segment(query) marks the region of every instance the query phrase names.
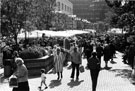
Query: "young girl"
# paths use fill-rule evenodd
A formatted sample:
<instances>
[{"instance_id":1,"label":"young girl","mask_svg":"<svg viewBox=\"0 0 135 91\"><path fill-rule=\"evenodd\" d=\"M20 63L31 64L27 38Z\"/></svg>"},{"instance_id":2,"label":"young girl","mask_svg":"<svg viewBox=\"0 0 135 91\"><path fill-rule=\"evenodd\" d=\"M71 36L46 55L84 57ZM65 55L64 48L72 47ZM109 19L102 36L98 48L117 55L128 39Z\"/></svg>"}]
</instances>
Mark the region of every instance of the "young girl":
<instances>
[{"instance_id":1,"label":"young girl","mask_svg":"<svg viewBox=\"0 0 135 91\"><path fill-rule=\"evenodd\" d=\"M42 85L43 83L45 85L45 89L47 89L48 88L46 84L46 80L45 71L44 69L41 69L41 84L39 88L41 91Z\"/></svg>"}]
</instances>

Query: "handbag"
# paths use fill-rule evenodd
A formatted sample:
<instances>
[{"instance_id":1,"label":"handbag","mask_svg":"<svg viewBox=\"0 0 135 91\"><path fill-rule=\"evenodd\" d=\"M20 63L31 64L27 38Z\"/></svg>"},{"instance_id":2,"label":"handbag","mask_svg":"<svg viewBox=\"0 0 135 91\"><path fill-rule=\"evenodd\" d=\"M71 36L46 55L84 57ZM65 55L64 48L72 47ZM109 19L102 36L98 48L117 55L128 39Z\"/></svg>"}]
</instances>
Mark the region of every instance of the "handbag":
<instances>
[{"instance_id":1,"label":"handbag","mask_svg":"<svg viewBox=\"0 0 135 91\"><path fill-rule=\"evenodd\" d=\"M13 74L9 80L9 87L18 88L18 81L16 76L14 75Z\"/></svg>"},{"instance_id":2,"label":"handbag","mask_svg":"<svg viewBox=\"0 0 135 91\"><path fill-rule=\"evenodd\" d=\"M84 66L80 66L79 69L82 74L85 70L84 71Z\"/></svg>"}]
</instances>

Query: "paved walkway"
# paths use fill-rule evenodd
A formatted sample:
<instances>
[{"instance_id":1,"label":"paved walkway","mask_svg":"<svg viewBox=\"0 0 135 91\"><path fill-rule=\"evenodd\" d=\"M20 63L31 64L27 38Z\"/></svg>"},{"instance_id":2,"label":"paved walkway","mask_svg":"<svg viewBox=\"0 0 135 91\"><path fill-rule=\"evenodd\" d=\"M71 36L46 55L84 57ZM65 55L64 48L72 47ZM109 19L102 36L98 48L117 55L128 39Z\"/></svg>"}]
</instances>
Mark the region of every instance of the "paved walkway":
<instances>
[{"instance_id":1,"label":"paved walkway","mask_svg":"<svg viewBox=\"0 0 135 91\"><path fill-rule=\"evenodd\" d=\"M99 74L97 89L97 91L135 91L135 85L134 85L129 81L131 70L131 68L129 66L122 63L122 55L121 53L117 53L116 56L118 58L114 58L115 63L114 64L110 63L109 64L110 69L106 70L107 69L102 69ZM71 71L72 70L68 67L65 67L63 73L63 79L61 81L57 81L57 76L56 74L52 74L51 72L47 74L47 80L46 82L49 88L43 91L92 91L91 84L90 71L86 69L85 68L85 72L80 74L79 81L71 81L70 77ZM30 87L30 91L38 91L38 87L40 84L40 77L36 77L38 78L31 78L29 79ZM6 80L5 79L3 83L0 83L0 91L12 91L12 90L8 85L8 81ZM83 65L86 66L86 59L83 59ZM101 66L104 67L104 63L103 60Z\"/></svg>"}]
</instances>

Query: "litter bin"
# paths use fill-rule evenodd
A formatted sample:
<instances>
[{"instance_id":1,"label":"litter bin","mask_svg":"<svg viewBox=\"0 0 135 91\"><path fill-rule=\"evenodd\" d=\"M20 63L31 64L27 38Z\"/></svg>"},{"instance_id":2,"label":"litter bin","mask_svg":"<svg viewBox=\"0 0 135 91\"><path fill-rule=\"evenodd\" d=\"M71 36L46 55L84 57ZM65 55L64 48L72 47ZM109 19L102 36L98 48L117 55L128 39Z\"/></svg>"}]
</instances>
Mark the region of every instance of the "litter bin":
<instances>
[{"instance_id":1,"label":"litter bin","mask_svg":"<svg viewBox=\"0 0 135 91\"><path fill-rule=\"evenodd\" d=\"M5 59L4 72L4 77L10 77L12 73L11 63L12 59Z\"/></svg>"}]
</instances>

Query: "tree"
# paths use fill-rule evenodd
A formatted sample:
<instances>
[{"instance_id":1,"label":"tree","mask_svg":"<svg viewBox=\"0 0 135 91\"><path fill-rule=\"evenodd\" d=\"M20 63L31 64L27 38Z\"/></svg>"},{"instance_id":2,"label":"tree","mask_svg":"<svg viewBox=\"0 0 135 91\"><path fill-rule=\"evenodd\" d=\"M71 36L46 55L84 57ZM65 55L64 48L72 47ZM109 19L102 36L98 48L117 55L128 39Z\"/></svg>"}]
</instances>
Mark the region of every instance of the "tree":
<instances>
[{"instance_id":1,"label":"tree","mask_svg":"<svg viewBox=\"0 0 135 91\"><path fill-rule=\"evenodd\" d=\"M114 14L115 15L111 16L110 22L111 26L116 27L123 28L127 26L129 27L129 31L127 32L132 32L135 21L135 12L134 14L135 10L135 1L129 0L129 2L124 2L124 0L114 0L112 3L112 0L108 1L110 0L105 0L108 6L112 8Z\"/></svg>"},{"instance_id":2,"label":"tree","mask_svg":"<svg viewBox=\"0 0 135 91\"><path fill-rule=\"evenodd\" d=\"M51 12L53 9L54 4L55 0L1 0L1 19L0 17L1 23L1 31L3 36L9 36L14 38L17 45L17 37L21 29L24 29L26 31L30 31L36 28L38 29L42 28L46 29L43 26L48 24L49 27L49 23L47 23L51 20L49 20L51 16Z\"/></svg>"},{"instance_id":3,"label":"tree","mask_svg":"<svg viewBox=\"0 0 135 91\"><path fill-rule=\"evenodd\" d=\"M37 29L42 30L47 29L48 31L51 26L51 22L52 18L54 15L53 10L54 12L54 8L56 4L55 1L57 0L33 0L33 4L34 8L33 6L34 11L34 15L35 13L34 17L37 17L36 20L35 24L37 28Z\"/></svg>"},{"instance_id":4,"label":"tree","mask_svg":"<svg viewBox=\"0 0 135 91\"><path fill-rule=\"evenodd\" d=\"M24 27L26 24L27 16L29 16L29 10L31 5L31 1L29 0L1 0L1 31L3 36L9 36L14 38L17 45L17 36L22 28L24 28Z\"/></svg>"}]
</instances>

